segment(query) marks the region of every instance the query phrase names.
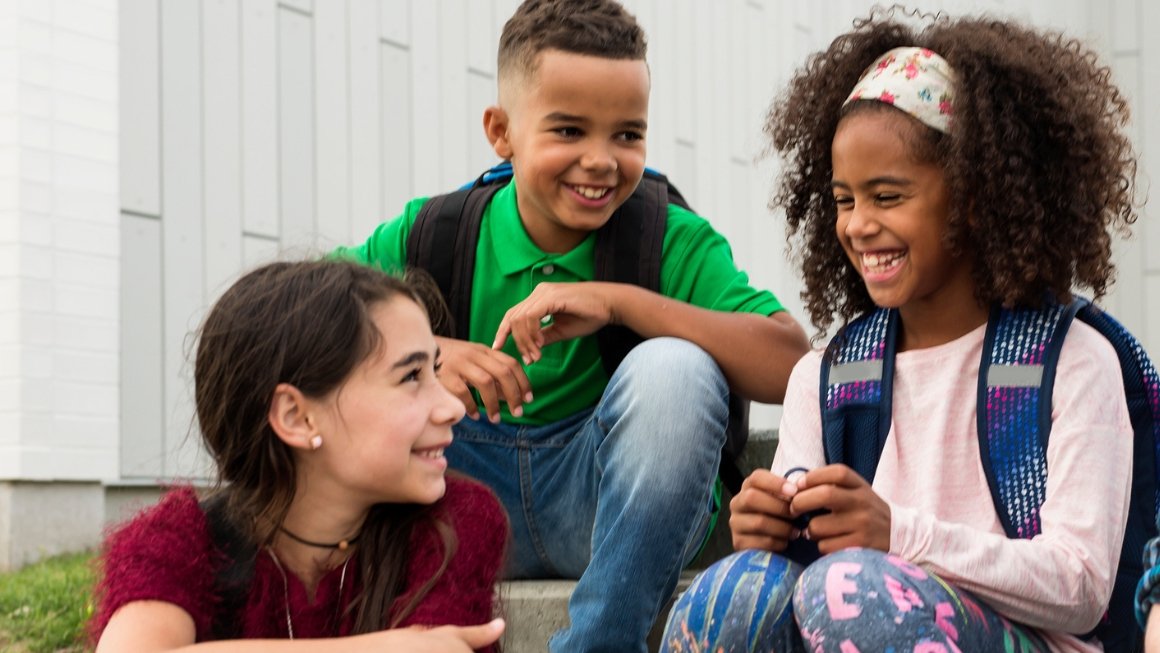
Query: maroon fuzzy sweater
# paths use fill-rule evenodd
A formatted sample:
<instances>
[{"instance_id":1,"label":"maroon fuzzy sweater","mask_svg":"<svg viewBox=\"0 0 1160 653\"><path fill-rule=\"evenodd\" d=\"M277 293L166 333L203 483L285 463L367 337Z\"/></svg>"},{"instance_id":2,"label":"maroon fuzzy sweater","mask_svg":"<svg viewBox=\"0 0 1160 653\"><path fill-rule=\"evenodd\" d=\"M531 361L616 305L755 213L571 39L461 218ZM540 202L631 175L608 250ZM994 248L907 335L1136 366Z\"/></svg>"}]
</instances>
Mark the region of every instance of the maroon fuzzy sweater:
<instances>
[{"instance_id":1,"label":"maroon fuzzy sweater","mask_svg":"<svg viewBox=\"0 0 1160 653\"><path fill-rule=\"evenodd\" d=\"M218 599L215 590L216 561L222 559L210 537L205 517L191 488L173 489L157 504L109 534L101 558L103 574L97 588L98 603L89 628L95 642L116 610L131 601L156 600L176 604L194 618L198 642L211 639L211 624ZM506 514L492 492L476 482L458 477L448 477L446 494L437 504L438 515L454 528L459 543L444 574L401 625L473 625L488 622L495 614L496 585L501 571L508 530ZM338 622L341 566L327 573L317 586L313 604L308 600L304 584L288 569L286 585L268 553L261 552L256 561L250 594L240 622L244 638L287 638L285 591L287 591L295 638L331 637L350 633L353 616ZM443 556L440 537L432 527L417 527L412 537L405 593L422 585L436 572ZM342 588L342 606L350 602L362 588L356 553L350 560Z\"/></svg>"}]
</instances>

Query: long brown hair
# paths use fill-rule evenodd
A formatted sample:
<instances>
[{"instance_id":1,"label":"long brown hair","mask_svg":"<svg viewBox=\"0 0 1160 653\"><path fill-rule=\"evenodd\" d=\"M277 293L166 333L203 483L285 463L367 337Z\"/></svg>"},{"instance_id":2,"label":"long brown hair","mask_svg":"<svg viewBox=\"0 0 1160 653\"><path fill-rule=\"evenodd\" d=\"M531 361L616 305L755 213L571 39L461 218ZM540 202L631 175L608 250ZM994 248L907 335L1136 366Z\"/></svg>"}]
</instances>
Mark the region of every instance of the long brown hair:
<instances>
[{"instance_id":1,"label":"long brown hair","mask_svg":"<svg viewBox=\"0 0 1160 653\"><path fill-rule=\"evenodd\" d=\"M219 491L225 494L227 515L257 548L269 543L286 515L296 491L296 468L291 451L274 433L266 418L276 385L289 382L309 397L320 397L341 386L357 366L381 346L381 337L369 314L373 306L400 297L425 305L421 295L408 283L367 267L339 261L275 262L249 272L230 287L212 308L200 331L195 364L195 393L197 414L202 437L217 466ZM456 546L453 530L438 517L430 505L381 504L373 506L364 524L358 547L363 590L347 610L355 612L354 633L371 632L398 624L428 592L445 569ZM408 547L413 529L424 524L437 530L443 543L443 561L437 573L422 586L403 598Z\"/></svg>"}]
</instances>

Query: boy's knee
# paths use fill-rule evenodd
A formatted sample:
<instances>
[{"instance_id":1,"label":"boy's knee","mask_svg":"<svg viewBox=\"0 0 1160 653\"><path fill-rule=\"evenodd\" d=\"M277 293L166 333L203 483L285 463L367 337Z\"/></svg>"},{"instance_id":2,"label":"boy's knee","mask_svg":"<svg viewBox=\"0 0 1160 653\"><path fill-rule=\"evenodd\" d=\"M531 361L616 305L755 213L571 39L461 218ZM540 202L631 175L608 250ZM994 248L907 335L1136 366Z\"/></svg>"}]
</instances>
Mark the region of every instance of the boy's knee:
<instances>
[{"instance_id":1,"label":"boy's knee","mask_svg":"<svg viewBox=\"0 0 1160 653\"><path fill-rule=\"evenodd\" d=\"M616 372L606 392L606 402L597 416L606 433L618 432L603 445L617 450L606 462L635 470L635 476L652 478L658 485L654 490L660 494L669 491L670 478L687 480L716 472L717 457L725 441L725 428L728 417L728 386L715 361L701 348L687 341L674 338L658 338L645 341L630 352Z\"/></svg>"},{"instance_id":2,"label":"boy's knee","mask_svg":"<svg viewBox=\"0 0 1160 653\"><path fill-rule=\"evenodd\" d=\"M716 362L706 351L694 343L679 338L661 337L646 340L634 348L625 358L617 369L613 381L628 385L637 396L652 396L658 400L671 399L674 404L694 402L702 398L713 400L719 399L723 403L727 400L728 386L723 374Z\"/></svg>"},{"instance_id":3,"label":"boy's knee","mask_svg":"<svg viewBox=\"0 0 1160 653\"><path fill-rule=\"evenodd\" d=\"M659 337L645 340L632 349L620 365L631 368L639 366L656 371L674 370L681 371L706 370L720 372L713 358L699 346L689 341L672 337Z\"/></svg>"}]
</instances>

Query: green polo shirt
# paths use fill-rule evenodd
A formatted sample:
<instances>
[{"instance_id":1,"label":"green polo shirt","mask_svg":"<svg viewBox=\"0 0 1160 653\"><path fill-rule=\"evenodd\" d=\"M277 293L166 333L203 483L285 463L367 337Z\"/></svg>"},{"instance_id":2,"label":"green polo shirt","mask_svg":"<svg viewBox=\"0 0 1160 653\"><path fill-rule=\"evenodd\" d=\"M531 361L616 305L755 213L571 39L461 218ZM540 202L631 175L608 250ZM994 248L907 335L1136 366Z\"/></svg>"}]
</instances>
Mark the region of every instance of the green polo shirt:
<instances>
[{"instance_id":1,"label":"green polo shirt","mask_svg":"<svg viewBox=\"0 0 1160 653\"><path fill-rule=\"evenodd\" d=\"M560 254L545 253L536 246L523 227L516 204L516 190L514 182L497 191L482 217L473 283L469 340L490 346L506 311L527 297L539 282L590 282L594 277L595 232L570 251ZM662 251L661 294L710 310L771 314L783 308L771 293L750 287L747 275L735 267L728 242L700 216L671 204ZM609 380L603 367L594 335L547 345L539 361L524 367L535 397L519 418L513 417L503 404L503 421L510 423L541 425L556 421L596 404ZM406 243L415 219L427 197L409 201L400 217L380 225L361 246L339 248L334 255L398 273L406 264ZM513 340L509 338L503 351L519 359Z\"/></svg>"}]
</instances>

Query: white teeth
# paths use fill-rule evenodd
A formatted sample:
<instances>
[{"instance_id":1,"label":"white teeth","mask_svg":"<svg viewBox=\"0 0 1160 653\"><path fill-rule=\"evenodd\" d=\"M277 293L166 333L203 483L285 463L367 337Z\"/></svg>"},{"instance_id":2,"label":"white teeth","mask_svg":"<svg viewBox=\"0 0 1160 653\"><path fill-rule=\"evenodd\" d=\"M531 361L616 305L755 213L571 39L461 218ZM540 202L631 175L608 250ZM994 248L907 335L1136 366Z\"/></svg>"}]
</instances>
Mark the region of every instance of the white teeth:
<instances>
[{"instance_id":1,"label":"white teeth","mask_svg":"<svg viewBox=\"0 0 1160 653\"><path fill-rule=\"evenodd\" d=\"M890 269L898 265L905 257L905 252L892 252L888 253L862 253L862 260L864 267L876 272L882 272Z\"/></svg>"},{"instance_id":2,"label":"white teeth","mask_svg":"<svg viewBox=\"0 0 1160 653\"><path fill-rule=\"evenodd\" d=\"M586 198L594 200L599 199L606 195L611 190L607 188L603 188L583 186L571 186L575 191Z\"/></svg>"},{"instance_id":3,"label":"white teeth","mask_svg":"<svg viewBox=\"0 0 1160 653\"><path fill-rule=\"evenodd\" d=\"M438 459L443 457L444 449L440 448L438 449L430 450L419 452L416 454L422 457L430 459Z\"/></svg>"}]
</instances>

